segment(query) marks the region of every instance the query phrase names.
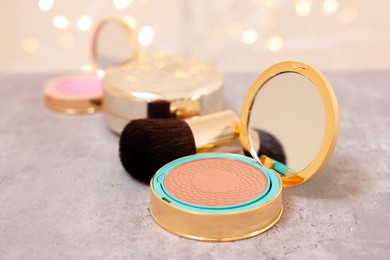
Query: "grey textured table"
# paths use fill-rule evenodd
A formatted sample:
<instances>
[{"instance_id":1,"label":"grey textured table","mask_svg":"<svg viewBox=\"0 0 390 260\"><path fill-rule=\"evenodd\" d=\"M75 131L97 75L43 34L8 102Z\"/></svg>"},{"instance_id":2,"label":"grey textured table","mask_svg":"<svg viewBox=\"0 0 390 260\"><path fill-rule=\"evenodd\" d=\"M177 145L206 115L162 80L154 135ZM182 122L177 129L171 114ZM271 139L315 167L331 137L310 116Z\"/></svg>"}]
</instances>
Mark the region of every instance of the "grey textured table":
<instances>
[{"instance_id":1,"label":"grey textured table","mask_svg":"<svg viewBox=\"0 0 390 260\"><path fill-rule=\"evenodd\" d=\"M299 259L389 259L390 255L390 97L390 73L380 72L327 73L337 95L341 113L340 137L335 152L326 169L314 180L302 186L284 189L284 214L279 222L270 230L256 237L236 242L214 243L193 241L173 235L159 227L152 219L149 213L149 187L133 180L123 170L118 159L118 138L104 126L102 114L82 116L67 116L50 111L45 107L42 92L42 84L53 75L32 75L0 74L0 146L0 259L148 259L152 258L171 259L278 259L282 258ZM225 80L225 96L227 106L239 112L245 93L257 74L227 74Z\"/></svg>"}]
</instances>

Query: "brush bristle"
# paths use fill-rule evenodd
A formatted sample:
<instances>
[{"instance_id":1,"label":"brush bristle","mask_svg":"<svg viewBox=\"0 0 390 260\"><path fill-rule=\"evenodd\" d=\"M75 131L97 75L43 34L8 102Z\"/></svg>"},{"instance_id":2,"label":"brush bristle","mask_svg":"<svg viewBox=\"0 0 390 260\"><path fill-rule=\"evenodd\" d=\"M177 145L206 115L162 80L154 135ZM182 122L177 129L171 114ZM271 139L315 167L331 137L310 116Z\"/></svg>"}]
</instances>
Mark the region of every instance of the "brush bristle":
<instances>
[{"instance_id":1,"label":"brush bristle","mask_svg":"<svg viewBox=\"0 0 390 260\"><path fill-rule=\"evenodd\" d=\"M285 153L282 145L276 137L269 133L262 130L257 129L253 129L258 133L260 140L260 151L258 152L258 156L265 155L270 158L278 161L286 165L287 161ZM246 156L250 156L249 152L245 151Z\"/></svg>"},{"instance_id":2,"label":"brush bristle","mask_svg":"<svg viewBox=\"0 0 390 260\"><path fill-rule=\"evenodd\" d=\"M159 168L171 161L184 156L195 154L196 150L195 141L192 132L187 123L181 120L173 119L141 119L134 120L127 124L122 132L119 143L119 154L121 162L126 171L135 178L147 184Z\"/></svg>"}]
</instances>

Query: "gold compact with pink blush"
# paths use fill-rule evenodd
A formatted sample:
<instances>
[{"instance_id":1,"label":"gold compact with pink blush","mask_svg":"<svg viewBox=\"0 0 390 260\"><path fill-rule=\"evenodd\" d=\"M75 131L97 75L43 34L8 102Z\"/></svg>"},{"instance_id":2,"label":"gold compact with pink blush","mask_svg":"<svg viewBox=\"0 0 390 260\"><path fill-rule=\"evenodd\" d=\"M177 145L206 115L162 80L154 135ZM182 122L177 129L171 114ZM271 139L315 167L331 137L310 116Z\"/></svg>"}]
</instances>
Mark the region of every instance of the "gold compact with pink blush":
<instances>
[{"instance_id":1,"label":"gold compact with pink blush","mask_svg":"<svg viewBox=\"0 0 390 260\"><path fill-rule=\"evenodd\" d=\"M226 153L201 153L179 158L167 164L158 170L150 182L151 195L150 212L154 220L163 228L179 236L202 241L230 241L248 238L259 234L269 229L277 223L283 214L282 188L295 186L305 183L319 173L327 163L335 147L338 134L339 116L337 101L332 88L326 78L319 72L306 64L291 61L276 64L265 71L255 80L245 98L241 114L240 140L244 151L252 157Z\"/></svg>"},{"instance_id":2,"label":"gold compact with pink blush","mask_svg":"<svg viewBox=\"0 0 390 260\"><path fill-rule=\"evenodd\" d=\"M103 91L101 79L104 74L103 68L106 64L123 62L139 55L139 46L133 31L127 23L123 19L113 18L108 18L100 22L94 31L92 43L92 66L86 71L75 74L57 77L48 81L45 85L44 92L47 107L55 111L67 114L76 114L93 113L102 109ZM121 43L129 48L123 47L121 53L112 53L105 51L112 49L112 41L116 41L119 45ZM111 48L104 47L109 38L110 40Z\"/></svg>"}]
</instances>

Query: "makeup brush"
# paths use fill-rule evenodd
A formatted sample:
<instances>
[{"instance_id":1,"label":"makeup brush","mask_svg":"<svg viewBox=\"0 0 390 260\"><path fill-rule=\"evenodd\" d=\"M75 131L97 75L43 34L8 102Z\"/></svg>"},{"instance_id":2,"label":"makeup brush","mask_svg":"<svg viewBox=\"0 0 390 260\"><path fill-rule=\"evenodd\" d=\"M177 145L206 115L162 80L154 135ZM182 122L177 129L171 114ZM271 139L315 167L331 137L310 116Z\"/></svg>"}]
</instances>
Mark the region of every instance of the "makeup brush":
<instances>
[{"instance_id":1,"label":"makeup brush","mask_svg":"<svg viewBox=\"0 0 390 260\"><path fill-rule=\"evenodd\" d=\"M204 152L212 148L230 143L239 137L239 120L235 113L229 109L221 112L184 120L172 119L144 119L134 120L127 124L120 137L119 146L119 154L121 162L126 171L135 178L143 182L148 183L157 170L169 162L184 156L191 155L200 152Z\"/></svg>"}]
</instances>

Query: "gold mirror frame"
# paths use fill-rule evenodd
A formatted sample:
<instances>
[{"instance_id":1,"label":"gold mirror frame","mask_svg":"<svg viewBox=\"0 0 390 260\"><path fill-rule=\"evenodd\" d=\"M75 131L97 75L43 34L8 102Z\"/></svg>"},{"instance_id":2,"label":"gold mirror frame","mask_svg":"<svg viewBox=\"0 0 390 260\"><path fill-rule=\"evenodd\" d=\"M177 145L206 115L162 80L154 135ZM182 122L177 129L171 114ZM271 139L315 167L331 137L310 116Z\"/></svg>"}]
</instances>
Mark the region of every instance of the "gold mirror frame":
<instances>
[{"instance_id":1,"label":"gold mirror frame","mask_svg":"<svg viewBox=\"0 0 390 260\"><path fill-rule=\"evenodd\" d=\"M290 176L281 176L284 187L289 187L299 185L304 183L318 174L323 168L331 157L337 141L339 125L339 112L337 100L334 92L329 82L320 72L309 66L300 62L292 61L288 61L274 65L259 75L250 88L245 98L241 114L241 129L240 138L243 149L250 152L252 156L257 153L250 144L248 132L248 125L251 114L251 109L257 94L265 84L269 80L278 75L284 73L297 73L307 78L315 85L321 96L324 106L326 119L325 134L320 148L312 162L306 168L294 175Z\"/></svg>"},{"instance_id":2,"label":"gold mirror frame","mask_svg":"<svg viewBox=\"0 0 390 260\"><path fill-rule=\"evenodd\" d=\"M92 43L91 52L93 65L94 65L96 69L103 69L101 64L99 60L98 45L98 40L102 31L105 26L111 23L116 24L117 24L122 27L126 34L127 34L129 43L132 51L132 59L137 59L140 54L140 47L136 35L134 31L126 21L122 18L106 18L99 23L95 29L94 34L93 32Z\"/></svg>"}]
</instances>

